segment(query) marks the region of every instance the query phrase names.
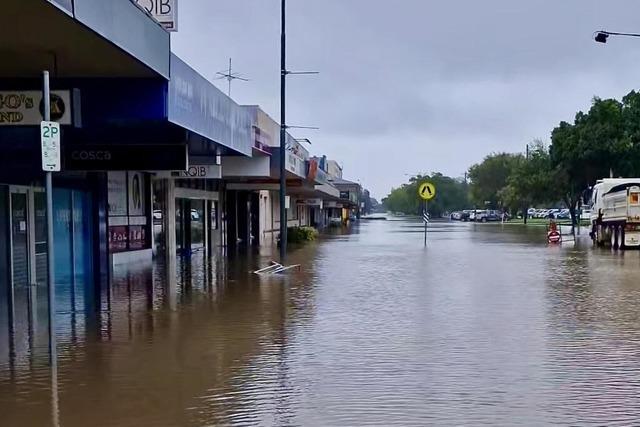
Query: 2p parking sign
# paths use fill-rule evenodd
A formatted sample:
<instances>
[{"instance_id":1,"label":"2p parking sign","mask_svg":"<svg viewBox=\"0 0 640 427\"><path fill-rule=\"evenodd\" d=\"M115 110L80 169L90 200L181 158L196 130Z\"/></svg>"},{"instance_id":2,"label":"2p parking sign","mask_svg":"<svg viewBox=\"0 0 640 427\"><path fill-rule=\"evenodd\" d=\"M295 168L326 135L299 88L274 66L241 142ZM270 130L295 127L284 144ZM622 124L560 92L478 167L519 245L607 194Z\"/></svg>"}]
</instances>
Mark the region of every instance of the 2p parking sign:
<instances>
[{"instance_id":1,"label":"2p parking sign","mask_svg":"<svg viewBox=\"0 0 640 427\"><path fill-rule=\"evenodd\" d=\"M60 124L56 122L42 121L40 126L41 130L41 143L42 165L42 169L46 172L59 172L61 169L61 160L60 147L61 135Z\"/></svg>"}]
</instances>

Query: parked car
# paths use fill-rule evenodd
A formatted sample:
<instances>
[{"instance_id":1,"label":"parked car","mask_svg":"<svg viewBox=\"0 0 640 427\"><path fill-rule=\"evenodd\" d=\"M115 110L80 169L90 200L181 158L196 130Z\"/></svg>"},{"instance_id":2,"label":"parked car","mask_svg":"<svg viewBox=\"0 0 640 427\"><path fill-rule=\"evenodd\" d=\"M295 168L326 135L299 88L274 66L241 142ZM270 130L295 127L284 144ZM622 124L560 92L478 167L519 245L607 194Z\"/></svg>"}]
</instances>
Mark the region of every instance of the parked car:
<instances>
[{"instance_id":1,"label":"parked car","mask_svg":"<svg viewBox=\"0 0 640 427\"><path fill-rule=\"evenodd\" d=\"M476 222L487 222L489 217L489 211L485 210L476 210L474 215L473 213L473 220Z\"/></svg>"},{"instance_id":2,"label":"parked car","mask_svg":"<svg viewBox=\"0 0 640 427\"><path fill-rule=\"evenodd\" d=\"M559 211L561 212L556 213L555 216L556 219L570 219L570 210L568 209L563 209Z\"/></svg>"},{"instance_id":3,"label":"parked car","mask_svg":"<svg viewBox=\"0 0 640 427\"><path fill-rule=\"evenodd\" d=\"M502 212L495 210L489 210L485 220L492 222L502 221Z\"/></svg>"},{"instance_id":4,"label":"parked car","mask_svg":"<svg viewBox=\"0 0 640 427\"><path fill-rule=\"evenodd\" d=\"M462 212L455 211L457 212L452 212L450 216L450 219L456 221L460 221L462 217Z\"/></svg>"},{"instance_id":5,"label":"parked car","mask_svg":"<svg viewBox=\"0 0 640 427\"><path fill-rule=\"evenodd\" d=\"M472 211L467 210L463 210L461 214L461 216L460 220L464 222L466 222L470 221L470 216Z\"/></svg>"}]
</instances>

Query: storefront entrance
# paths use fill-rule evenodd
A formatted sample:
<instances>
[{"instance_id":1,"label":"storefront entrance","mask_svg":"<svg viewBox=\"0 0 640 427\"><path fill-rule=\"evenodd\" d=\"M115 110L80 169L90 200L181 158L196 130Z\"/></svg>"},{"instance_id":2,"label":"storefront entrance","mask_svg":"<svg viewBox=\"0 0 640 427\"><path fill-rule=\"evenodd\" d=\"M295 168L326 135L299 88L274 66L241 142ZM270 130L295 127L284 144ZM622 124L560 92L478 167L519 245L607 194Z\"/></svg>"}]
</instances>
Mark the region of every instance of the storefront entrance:
<instances>
[{"instance_id":1,"label":"storefront entrance","mask_svg":"<svg viewBox=\"0 0 640 427\"><path fill-rule=\"evenodd\" d=\"M219 225L219 204L218 200L212 200L178 197L175 199L176 213L176 247L178 254L187 255L197 252L211 253L215 247L220 246Z\"/></svg>"},{"instance_id":2,"label":"storefront entrance","mask_svg":"<svg viewBox=\"0 0 640 427\"><path fill-rule=\"evenodd\" d=\"M0 312L6 313L0 317L0 328L4 331L9 330L12 337L13 352L17 357L28 351L28 346L19 344L39 345L47 339L45 332L48 321L47 300L47 251L46 196L42 188L15 186L2 186L0 208L8 214L0 233L2 252L6 254L8 280L0 298ZM53 194L53 209L54 230L56 311L58 315L67 315L91 309L94 299L92 221L92 200L89 192L69 189L55 188Z\"/></svg>"},{"instance_id":3,"label":"storefront entrance","mask_svg":"<svg viewBox=\"0 0 640 427\"><path fill-rule=\"evenodd\" d=\"M10 234L9 238L10 280L14 288L26 287L32 284L45 284L47 276L46 259L47 248L46 223L46 200L44 191L39 188L10 186L9 191L9 226Z\"/></svg>"}]
</instances>

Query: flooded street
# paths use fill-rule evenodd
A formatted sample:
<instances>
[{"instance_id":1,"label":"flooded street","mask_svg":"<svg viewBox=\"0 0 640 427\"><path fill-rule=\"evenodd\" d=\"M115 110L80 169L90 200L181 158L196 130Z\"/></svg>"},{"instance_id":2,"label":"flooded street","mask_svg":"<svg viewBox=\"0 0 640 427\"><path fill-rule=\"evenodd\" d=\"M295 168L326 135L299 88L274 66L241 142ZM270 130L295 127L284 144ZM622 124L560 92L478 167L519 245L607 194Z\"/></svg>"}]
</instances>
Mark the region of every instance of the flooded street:
<instances>
[{"instance_id":1,"label":"flooded street","mask_svg":"<svg viewBox=\"0 0 640 427\"><path fill-rule=\"evenodd\" d=\"M378 221L360 224L349 234L335 234L293 251L288 262L302 265L301 271L285 276L261 278L249 272L268 263L269 255L219 261L205 278L181 270L177 295L167 295L156 271L143 273L114 284L110 311L104 310L97 319L75 311L57 313L59 354L57 375L48 368L46 341L39 340L32 346L13 340L3 330L0 360L0 412L3 426L166 426L261 425L636 425L640 423L640 253L592 249L588 239L558 247L546 247L543 229L513 226L442 223L431 226L428 249L422 247L421 224L404 221ZM34 335L47 334L45 326Z\"/></svg>"}]
</instances>

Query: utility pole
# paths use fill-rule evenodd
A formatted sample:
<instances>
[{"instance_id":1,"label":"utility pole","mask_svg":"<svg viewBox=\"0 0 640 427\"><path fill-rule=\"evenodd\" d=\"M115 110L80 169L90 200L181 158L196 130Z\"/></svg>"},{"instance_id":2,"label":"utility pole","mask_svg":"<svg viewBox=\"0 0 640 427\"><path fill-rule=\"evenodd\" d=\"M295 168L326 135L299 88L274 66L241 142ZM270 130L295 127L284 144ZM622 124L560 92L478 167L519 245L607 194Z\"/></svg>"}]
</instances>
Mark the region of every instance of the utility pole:
<instances>
[{"instance_id":1,"label":"utility pole","mask_svg":"<svg viewBox=\"0 0 640 427\"><path fill-rule=\"evenodd\" d=\"M279 152L280 162L280 251L281 264L286 259L287 246L287 212L285 207L286 203L286 169L285 165L286 159L286 133L287 129L286 122L286 78L287 74L286 65L286 0L282 0L281 9L281 82L280 99L281 103L280 132L280 148Z\"/></svg>"},{"instance_id":2,"label":"utility pole","mask_svg":"<svg viewBox=\"0 0 640 427\"><path fill-rule=\"evenodd\" d=\"M527 225L528 219L528 206L525 205L523 208L523 217L524 225ZM529 159L529 145L527 142L526 149L526 161L530 160Z\"/></svg>"},{"instance_id":3,"label":"utility pole","mask_svg":"<svg viewBox=\"0 0 640 427\"><path fill-rule=\"evenodd\" d=\"M287 246L287 213L285 208L286 200L286 160L288 148L286 143L287 129L293 128L318 130L318 127L300 126L290 126L286 124L286 79L288 75L309 75L320 74L315 71L288 71L286 65L286 0L282 0L281 7L281 91L280 148L279 156L280 162L280 254L282 262L286 256Z\"/></svg>"}]
</instances>

